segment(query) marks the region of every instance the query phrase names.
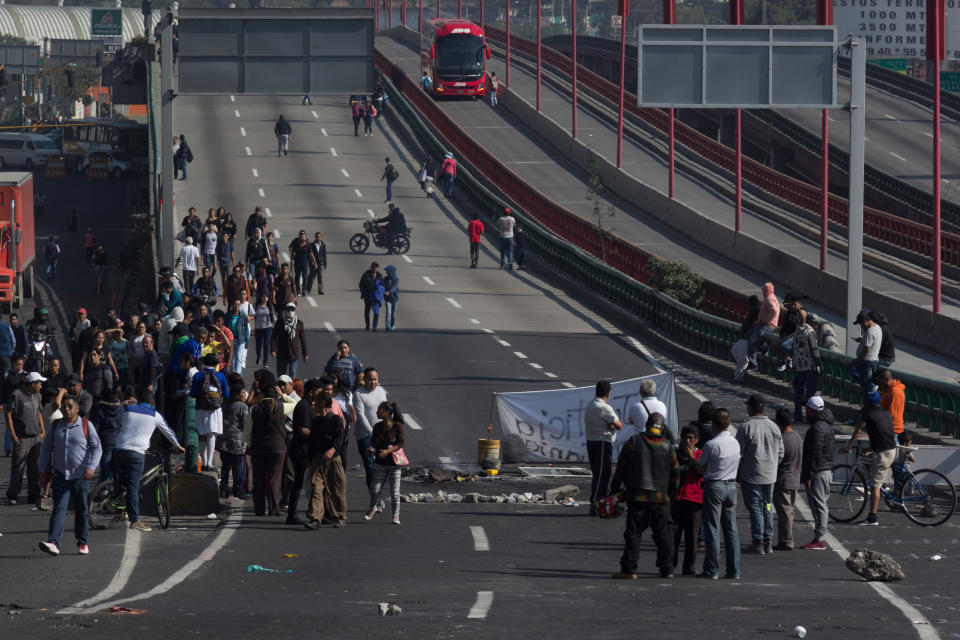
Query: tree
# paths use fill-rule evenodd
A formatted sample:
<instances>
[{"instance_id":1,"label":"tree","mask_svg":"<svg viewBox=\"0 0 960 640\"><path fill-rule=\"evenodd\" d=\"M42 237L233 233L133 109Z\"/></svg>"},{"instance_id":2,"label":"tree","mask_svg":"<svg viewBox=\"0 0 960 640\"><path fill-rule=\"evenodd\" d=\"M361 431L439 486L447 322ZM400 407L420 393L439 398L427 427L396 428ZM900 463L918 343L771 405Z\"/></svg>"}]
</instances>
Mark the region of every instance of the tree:
<instances>
[{"instance_id":1,"label":"tree","mask_svg":"<svg viewBox=\"0 0 960 640\"><path fill-rule=\"evenodd\" d=\"M686 264L667 260L660 258L651 258L649 265L654 274L650 283L660 291L686 305L698 309L702 304L704 295L703 277L692 271Z\"/></svg>"},{"instance_id":2,"label":"tree","mask_svg":"<svg viewBox=\"0 0 960 640\"><path fill-rule=\"evenodd\" d=\"M595 228L600 244L600 255L601 261L606 262L605 253L605 245L606 235L614 230L615 210L612 204L605 202L603 194L605 189L602 179L599 174L598 166L595 158L591 157L587 168L588 174L588 192L587 197L591 204L591 212L594 218Z\"/></svg>"}]
</instances>

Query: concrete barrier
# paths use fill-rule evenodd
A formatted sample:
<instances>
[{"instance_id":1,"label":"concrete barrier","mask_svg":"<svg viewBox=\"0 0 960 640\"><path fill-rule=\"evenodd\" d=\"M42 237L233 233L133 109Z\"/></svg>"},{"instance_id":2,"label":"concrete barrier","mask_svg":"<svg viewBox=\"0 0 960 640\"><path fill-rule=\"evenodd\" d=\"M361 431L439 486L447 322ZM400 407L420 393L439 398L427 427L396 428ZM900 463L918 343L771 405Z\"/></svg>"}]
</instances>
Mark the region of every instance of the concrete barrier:
<instances>
[{"instance_id":1,"label":"concrete barrier","mask_svg":"<svg viewBox=\"0 0 960 640\"><path fill-rule=\"evenodd\" d=\"M171 515L205 515L219 512L220 508L219 495L219 486L215 478L205 473L174 473L170 477L170 495Z\"/></svg>"}]
</instances>

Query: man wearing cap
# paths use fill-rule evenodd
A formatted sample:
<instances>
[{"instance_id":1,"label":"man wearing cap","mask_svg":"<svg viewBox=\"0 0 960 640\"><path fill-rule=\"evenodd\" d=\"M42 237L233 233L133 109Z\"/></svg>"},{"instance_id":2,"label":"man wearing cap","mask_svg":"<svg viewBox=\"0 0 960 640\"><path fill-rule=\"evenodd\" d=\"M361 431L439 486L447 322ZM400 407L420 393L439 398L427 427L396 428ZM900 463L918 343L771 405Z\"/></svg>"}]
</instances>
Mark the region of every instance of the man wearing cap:
<instances>
[{"instance_id":1,"label":"man wearing cap","mask_svg":"<svg viewBox=\"0 0 960 640\"><path fill-rule=\"evenodd\" d=\"M91 394L83 388L82 381L78 375L74 374L66 381L67 397L77 401L79 408L79 415L82 417L88 417L93 407L93 398Z\"/></svg>"},{"instance_id":2,"label":"man wearing cap","mask_svg":"<svg viewBox=\"0 0 960 640\"><path fill-rule=\"evenodd\" d=\"M451 152L445 152L440 171L442 177L444 193L447 198L451 198L453 186L456 175L456 162Z\"/></svg>"},{"instance_id":3,"label":"man wearing cap","mask_svg":"<svg viewBox=\"0 0 960 640\"><path fill-rule=\"evenodd\" d=\"M199 250L194 244L194 239L187 235L185 244L181 248L174 266L175 268L183 262L183 268L182 272L184 285L187 291L192 291L199 258Z\"/></svg>"},{"instance_id":4,"label":"man wearing cap","mask_svg":"<svg viewBox=\"0 0 960 640\"><path fill-rule=\"evenodd\" d=\"M896 458L896 441L894 436L893 421L891 413L882 407L882 399L878 391L869 391L866 395L866 402L862 410L856 427L847 447L841 449L841 453L848 453L865 427L872 450L869 481L870 487L870 510L866 519L861 525L874 526L878 525L878 511L882 485L886 475Z\"/></svg>"},{"instance_id":5,"label":"man wearing cap","mask_svg":"<svg viewBox=\"0 0 960 640\"><path fill-rule=\"evenodd\" d=\"M776 424L764 415L764 401L761 395L755 394L749 397L746 403L749 417L737 432L736 439L741 449L740 472L741 489L746 507L750 517L752 542L749 551L760 555L773 553L773 512L772 507L773 489L777 476L777 469L784 456L784 447L781 433Z\"/></svg>"},{"instance_id":6,"label":"man wearing cap","mask_svg":"<svg viewBox=\"0 0 960 640\"><path fill-rule=\"evenodd\" d=\"M806 486L814 521L814 539L800 548L807 550L824 550L828 547L824 539L828 529L828 500L832 475L835 432L832 425L834 419L831 411L825 407L822 397L815 395L806 400L806 416L809 427L804 438L802 454L800 482Z\"/></svg>"},{"instance_id":7,"label":"man wearing cap","mask_svg":"<svg viewBox=\"0 0 960 640\"><path fill-rule=\"evenodd\" d=\"M509 270L513 270L514 254L514 230L516 225L516 221L509 208L505 208L503 215L500 216L496 222L499 238L500 248L500 268L504 268L504 259L506 258Z\"/></svg>"},{"instance_id":8,"label":"man wearing cap","mask_svg":"<svg viewBox=\"0 0 960 640\"><path fill-rule=\"evenodd\" d=\"M865 309L859 312L853 326L860 325L861 329L861 337L857 340L859 343L856 359L850 364L851 374L859 382L865 394L874 389L873 379L879 364L879 353L882 340L882 329L870 316L871 312Z\"/></svg>"},{"instance_id":9,"label":"man wearing cap","mask_svg":"<svg viewBox=\"0 0 960 640\"><path fill-rule=\"evenodd\" d=\"M41 410L41 401L40 390L45 379L37 372L31 372L27 375L25 384L13 392L5 408L6 424L14 445L10 482L7 492L9 504L16 505L23 481L23 475L26 471L28 482L28 499L31 504L39 503L42 493L42 488L39 475L39 458L45 433Z\"/></svg>"}]
</instances>

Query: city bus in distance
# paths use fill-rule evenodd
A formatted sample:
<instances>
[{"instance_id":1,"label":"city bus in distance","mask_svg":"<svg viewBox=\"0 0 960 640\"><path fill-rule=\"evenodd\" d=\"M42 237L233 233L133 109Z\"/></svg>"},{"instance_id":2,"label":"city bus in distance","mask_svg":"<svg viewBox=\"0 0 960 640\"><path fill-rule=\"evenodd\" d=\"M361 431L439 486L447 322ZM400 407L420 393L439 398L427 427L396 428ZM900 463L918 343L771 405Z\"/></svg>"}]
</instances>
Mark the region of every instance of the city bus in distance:
<instances>
[{"instance_id":1,"label":"city bus in distance","mask_svg":"<svg viewBox=\"0 0 960 640\"><path fill-rule=\"evenodd\" d=\"M148 138L148 128L146 124L130 120L98 119L85 119L81 120L66 120L61 127L63 135L62 144L64 154L67 158L68 166L81 172L85 157L91 152L109 152L118 153L131 159L131 165L141 169L147 166L149 149Z\"/></svg>"},{"instance_id":2,"label":"city bus in distance","mask_svg":"<svg viewBox=\"0 0 960 640\"><path fill-rule=\"evenodd\" d=\"M471 96L475 98L486 94L485 75L485 65L490 53L485 41L483 29L475 24L459 19L442 18L425 21L421 37L421 71L426 72L431 81L430 93L435 97L446 96Z\"/></svg>"}]
</instances>

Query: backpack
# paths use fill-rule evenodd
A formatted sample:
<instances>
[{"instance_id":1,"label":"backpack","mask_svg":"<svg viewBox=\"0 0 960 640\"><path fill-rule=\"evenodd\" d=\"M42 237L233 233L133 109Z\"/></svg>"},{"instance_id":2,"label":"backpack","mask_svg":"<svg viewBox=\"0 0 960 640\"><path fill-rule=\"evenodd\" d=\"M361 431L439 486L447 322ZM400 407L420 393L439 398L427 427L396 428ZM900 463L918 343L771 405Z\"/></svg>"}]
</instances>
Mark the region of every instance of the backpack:
<instances>
[{"instance_id":1,"label":"backpack","mask_svg":"<svg viewBox=\"0 0 960 640\"><path fill-rule=\"evenodd\" d=\"M395 181L399 178L399 174L395 167L391 166L390 171L388 176L391 181Z\"/></svg>"},{"instance_id":2,"label":"backpack","mask_svg":"<svg viewBox=\"0 0 960 640\"><path fill-rule=\"evenodd\" d=\"M186 152L186 159L188 163L192 163L194 157L192 153L192 151L188 145Z\"/></svg>"},{"instance_id":3,"label":"backpack","mask_svg":"<svg viewBox=\"0 0 960 640\"><path fill-rule=\"evenodd\" d=\"M372 117L377 117L378 113L376 107L371 104L369 110L369 115Z\"/></svg>"},{"instance_id":4,"label":"backpack","mask_svg":"<svg viewBox=\"0 0 960 640\"><path fill-rule=\"evenodd\" d=\"M221 408L223 399L218 379L214 373L205 369L201 392L196 400L196 409L211 411Z\"/></svg>"}]
</instances>

